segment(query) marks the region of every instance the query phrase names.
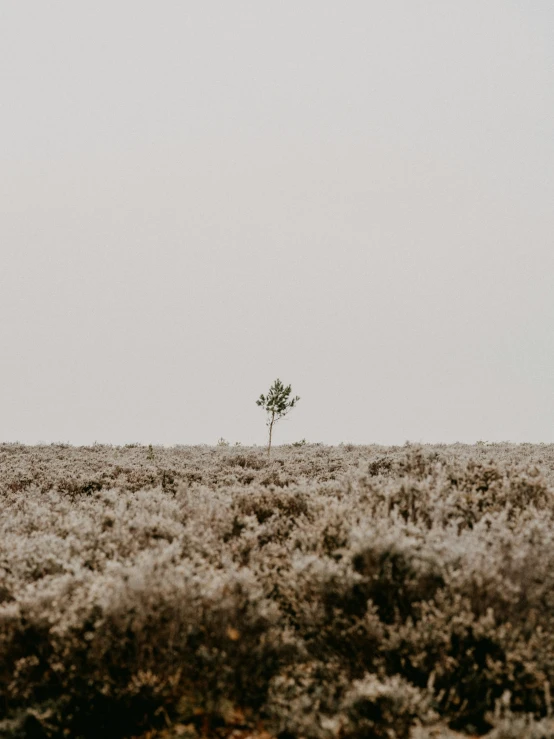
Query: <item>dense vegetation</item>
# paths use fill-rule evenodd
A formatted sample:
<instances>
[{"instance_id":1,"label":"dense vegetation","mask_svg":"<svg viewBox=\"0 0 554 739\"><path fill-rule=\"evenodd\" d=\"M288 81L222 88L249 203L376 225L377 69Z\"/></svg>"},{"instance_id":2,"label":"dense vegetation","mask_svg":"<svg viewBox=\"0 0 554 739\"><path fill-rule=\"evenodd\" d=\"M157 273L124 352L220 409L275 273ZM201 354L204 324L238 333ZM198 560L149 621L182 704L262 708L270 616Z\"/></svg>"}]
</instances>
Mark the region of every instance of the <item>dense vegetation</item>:
<instances>
[{"instance_id":1,"label":"dense vegetation","mask_svg":"<svg viewBox=\"0 0 554 739\"><path fill-rule=\"evenodd\" d=\"M214 735L228 733L312 739L390 737L453 737L452 731L487 735L495 739L553 739L554 628L554 446L511 445L370 447L306 445L275 448L270 462L263 447L85 447L2 444L0 452L0 737L101 737Z\"/></svg>"}]
</instances>

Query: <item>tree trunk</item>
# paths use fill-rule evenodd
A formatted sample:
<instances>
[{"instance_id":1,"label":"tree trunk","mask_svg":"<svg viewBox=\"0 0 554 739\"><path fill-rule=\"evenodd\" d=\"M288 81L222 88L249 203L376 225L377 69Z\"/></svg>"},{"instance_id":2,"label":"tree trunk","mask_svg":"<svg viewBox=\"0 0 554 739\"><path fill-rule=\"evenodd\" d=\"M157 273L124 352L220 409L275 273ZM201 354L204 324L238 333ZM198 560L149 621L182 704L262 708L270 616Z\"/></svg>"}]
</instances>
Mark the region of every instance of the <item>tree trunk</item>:
<instances>
[{"instance_id":1,"label":"tree trunk","mask_svg":"<svg viewBox=\"0 0 554 739\"><path fill-rule=\"evenodd\" d=\"M272 438L272 430L274 422L274 418L275 414L273 412L269 428L269 433L268 454L268 459L270 458L270 454Z\"/></svg>"}]
</instances>

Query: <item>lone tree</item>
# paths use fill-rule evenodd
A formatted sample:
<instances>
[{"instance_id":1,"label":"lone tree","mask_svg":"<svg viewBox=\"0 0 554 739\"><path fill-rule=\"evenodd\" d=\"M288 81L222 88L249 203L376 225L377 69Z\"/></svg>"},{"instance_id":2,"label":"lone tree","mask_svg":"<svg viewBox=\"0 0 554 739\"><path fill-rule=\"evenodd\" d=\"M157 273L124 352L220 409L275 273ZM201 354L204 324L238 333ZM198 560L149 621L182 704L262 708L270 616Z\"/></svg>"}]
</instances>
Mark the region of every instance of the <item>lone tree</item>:
<instances>
[{"instance_id":1,"label":"lone tree","mask_svg":"<svg viewBox=\"0 0 554 739\"><path fill-rule=\"evenodd\" d=\"M264 408L268 414L267 425L269 428L268 459L270 455L273 427L274 423L284 417L297 403L301 399L297 396L289 400L291 389L291 385L284 387L281 381L277 379L270 388L266 397L262 393L256 403L257 405Z\"/></svg>"}]
</instances>

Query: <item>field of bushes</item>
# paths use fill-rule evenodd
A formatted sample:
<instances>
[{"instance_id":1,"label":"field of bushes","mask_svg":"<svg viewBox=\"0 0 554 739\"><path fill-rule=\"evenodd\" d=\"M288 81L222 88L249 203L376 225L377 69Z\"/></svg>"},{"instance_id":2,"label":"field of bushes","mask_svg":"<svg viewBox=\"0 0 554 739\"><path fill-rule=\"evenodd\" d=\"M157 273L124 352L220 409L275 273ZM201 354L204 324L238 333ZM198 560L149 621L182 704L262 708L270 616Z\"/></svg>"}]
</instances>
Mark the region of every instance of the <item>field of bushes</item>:
<instances>
[{"instance_id":1,"label":"field of bushes","mask_svg":"<svg viewBox=\"0 0 554 739\"><path fill-rule=\"evenodd\" d=\"M368 446L300 444L273 448L271 461L263 447L29 446L0 444L0 738L238 737L329 739L445 739L463 734L500 739L554 739L554 445L513 444Z\"/></svg>"}]
</instances>

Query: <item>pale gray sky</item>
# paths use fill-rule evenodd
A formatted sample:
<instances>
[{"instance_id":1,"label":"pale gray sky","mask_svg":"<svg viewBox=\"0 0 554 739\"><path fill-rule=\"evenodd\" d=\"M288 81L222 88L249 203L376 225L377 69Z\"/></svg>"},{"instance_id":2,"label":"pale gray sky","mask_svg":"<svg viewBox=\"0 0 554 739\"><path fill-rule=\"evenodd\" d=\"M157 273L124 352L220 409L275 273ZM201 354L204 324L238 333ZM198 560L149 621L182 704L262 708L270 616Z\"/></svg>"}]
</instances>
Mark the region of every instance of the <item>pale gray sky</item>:
<instances>
[{"instance_id":1,"label":"pale gray sky","mask_svg":"<svg viewBox=\"0 0 554 739\"><path fill-rule=\"evenodd\" d=\"M0 441L215 444L220 437L249 444L266 442L265 417L254 401L278 377L303 399L276 428L274 441L382 443L478 441L554 441L554 3L550 0L279 0L88 1L4 0L0 6Z\"/></svg>"}]
</instances>

